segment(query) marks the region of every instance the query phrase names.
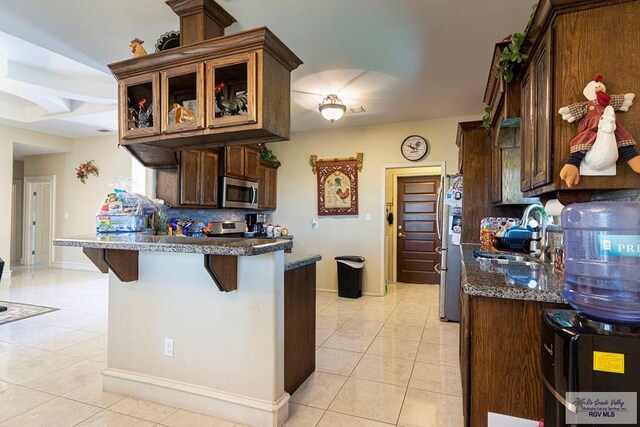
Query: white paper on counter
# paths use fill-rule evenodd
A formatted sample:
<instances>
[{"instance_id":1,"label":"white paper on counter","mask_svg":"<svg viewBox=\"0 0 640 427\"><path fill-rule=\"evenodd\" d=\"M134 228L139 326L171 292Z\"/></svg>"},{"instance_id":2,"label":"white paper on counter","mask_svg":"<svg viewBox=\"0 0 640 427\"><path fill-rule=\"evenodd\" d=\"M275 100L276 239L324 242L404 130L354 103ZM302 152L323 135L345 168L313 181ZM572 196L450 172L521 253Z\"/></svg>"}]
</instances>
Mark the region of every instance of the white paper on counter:
<instances>
[{"instance_id":1,"label":"white paper on counter","mask_svg":"<svg viewBox=\"0 0 640 427\"><path fill-rule=\"evenodd\" d=\"M488 415L488 427L539 427L539 422L500 414L489 412Z\"/></svg>"},{"instance_id":2,"label":"white paper on counter","mask_svg":"<svg viewBox=\"0 0 640 427\"><path fill-rule=\"evenodd\" d=\"M460 245L461 239L461 234L459 233L454 233L452 236L451 244L454 245Z\"/></svg>"}]
</instances>

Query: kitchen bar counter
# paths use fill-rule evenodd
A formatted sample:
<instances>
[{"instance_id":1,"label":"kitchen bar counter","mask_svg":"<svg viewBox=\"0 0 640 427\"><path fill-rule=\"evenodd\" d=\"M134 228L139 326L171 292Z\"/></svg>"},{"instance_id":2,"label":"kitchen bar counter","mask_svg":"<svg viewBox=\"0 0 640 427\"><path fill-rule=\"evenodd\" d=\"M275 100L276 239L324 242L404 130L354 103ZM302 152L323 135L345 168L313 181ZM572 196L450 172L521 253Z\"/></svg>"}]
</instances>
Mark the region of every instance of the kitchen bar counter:
<instances>
[{"instance_id":1,"label":"kitchen bar counter","mask_svg":"<svg viewBox=\"0 0 640 427\"><path fill-rule=\"evenodd\" d=\"M323 258L319 255L315 254L297 253L285 253L284 256L285 272L312 264L316 263Z\"/></svg>"},{"instance_id":2,"label":"kitchen bar counter","mask_svg":"<svg viewBox=\"0 0 640 427\"><path fill-rule=\"evenodd\" d=\"M461 244L462 256L462 288L465 294L472 296L479 296L517 300L523 300L554 303L567 303L562 295L563 275L555 272L552 266L548 264L541 264L540 268L532 269L523 265L497 265L483 259L479 261L474 258L473 251L482 247L477 244Z\"/></svg>"},{"instance_id":3,"label":"kitchen bar counter","mask_svg":"<svg viewBox=\"0 0 640 427\"><path fill-rule=\"evenodd\" d=\"M200 412L252 426L282 426L288 417L289 397L315 370L315 327L316 263L322 257L310 254L285 254L284 250L293 246L292 240L236 237L205 238L156 236L142 233L123 233L85 236L54 241L56 246L77 247L104 273L109 273L109 310L107 366L103 373L103 390L114 392ZM164 350L169 339L176 351Z\"/></svg>"},{"instance_id":4,"label":"kitchen bar counter","mask_svg":"<svg viewBox=\"0 0 640 427\"><path fill-rule=\"evenodd\" d=\"M258 255L288 249L293 246L293 242L287 239L248 238L236 237L200 237L166 236L151 235L142 233L114 233L112 234L94 234L72 238L58 239L54 240L53 245L64 247L77 247L93 249L107 249L140 251L184 253L239 256L247 256Z\"/></svg>"}]
</instances>

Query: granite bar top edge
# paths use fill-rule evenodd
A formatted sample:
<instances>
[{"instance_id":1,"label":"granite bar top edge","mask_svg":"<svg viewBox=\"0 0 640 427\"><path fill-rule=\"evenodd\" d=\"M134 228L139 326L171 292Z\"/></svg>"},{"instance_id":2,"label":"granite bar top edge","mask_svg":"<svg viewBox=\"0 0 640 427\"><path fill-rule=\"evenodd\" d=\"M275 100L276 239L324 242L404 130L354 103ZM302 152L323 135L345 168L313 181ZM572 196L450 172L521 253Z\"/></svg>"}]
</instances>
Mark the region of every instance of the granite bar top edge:
<instances>
[{"instance_id":1,"label":"granite bar top edge","mask_svg":"<svg viewBox=\"0 0 640 427\"><path fill-rule=\"evenodd\" d=\"M463 289L466 294L470 296L479 296L483 297L530 301L567 304L567 302L563 296L555 292L533 291L520 288L480 285L475 285L467 283L463 285Z\"/></svg>"},{"instance_id":2,"label":"granite bar top edge","mask_svg":"<svg viewBox=\"0 0 640 427\"><path fill-rule=\"evenodd\" d=\"M53 245L59 247L72 247L96 249L133 250L151 252L187 253L217 255L240 256L253 256L292 248L293 244L292 240L282 240L274 239L266 243L257 244L250 239L236 238L203 238L183 237L184 241L162 242L163 236L127 236L133 241L100 241L94 236L84 236L76 238L54 239ZM115 235L115 239L124 237Z\"/></svg>"},{"instance_id":3,"label":"granite bar top edge","mask_svg":"<svg viewBox=\"0 0 640 427\"><path fill-rule=\"evenodd\" d=\"M553 271L551 266L544 265L539 273L544 275L547 282L547 289L530 289L523 286L507 284L505 274L481 271L478 261L472 255L473 249L480 249L480 244L464 244L460 245L462 266L462 288L465 294L472 296L541 302L566 304L568 303L562 294L562 275Z\"/></svg>"},{"instance_id":4,"label":"granite bar top edge","mask_svg":"<svg viewBox=\"0 0 640 427\"><path fill-rule=\"evenodd\" d=\"M285 272L292 270L315 263L322 259L321 255L317 254L289 254L285 253Z\"/></svg>"}]
</instances>

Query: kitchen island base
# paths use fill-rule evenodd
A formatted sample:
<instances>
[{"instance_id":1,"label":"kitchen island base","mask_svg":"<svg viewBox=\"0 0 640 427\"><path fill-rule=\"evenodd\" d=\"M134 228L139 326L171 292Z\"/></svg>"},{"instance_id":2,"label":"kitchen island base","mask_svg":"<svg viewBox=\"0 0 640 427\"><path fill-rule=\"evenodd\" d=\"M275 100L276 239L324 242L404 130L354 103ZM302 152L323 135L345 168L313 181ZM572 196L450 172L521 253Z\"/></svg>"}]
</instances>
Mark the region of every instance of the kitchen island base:
<instances>
[{"instance_id":1,"label":"kitchen island base","mask_svg":"<svg viewBox=\"0 0 640 427\"><path fill-rule=\"evenodd\" d=\"M111 272L109 278L108 362L104 375L104 389L195 411L253 426L282 426L287 419L289 395L284 388L284 253L280 251L253 256L238 256L237 292L221 292L202 265L202 255L189 253L145 252L139 252L139 280L124 284ZM173 340L173 348L168 353L165 344L166 339Z\"/></svg>"}]
</instances>

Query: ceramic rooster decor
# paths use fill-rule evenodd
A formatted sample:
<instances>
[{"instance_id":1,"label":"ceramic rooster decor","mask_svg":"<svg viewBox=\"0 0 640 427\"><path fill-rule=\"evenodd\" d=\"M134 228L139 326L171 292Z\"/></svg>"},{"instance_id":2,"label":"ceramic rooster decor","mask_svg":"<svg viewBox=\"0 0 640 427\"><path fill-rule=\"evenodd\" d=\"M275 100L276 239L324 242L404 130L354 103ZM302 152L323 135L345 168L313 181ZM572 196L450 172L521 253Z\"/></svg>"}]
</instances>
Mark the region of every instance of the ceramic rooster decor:
<instances>
[{"instance_id":1,"label":"ceramic rooster decor","mask_svg":"<svg viewBox=\"0 0 640 427\"><path fill-rule=\"evenodd\" d=\"M569 188L578 184L580 175L615 175L617 157L622 157L636 173L640 173L640 157L635 148L636 142L631 134L620 125L616 124L615 111L628 111L636 95L631 92L623 95L608 95L601 75L597 75L592 81L587 84L582 92L588 101L573 104L560 108L559 113L563 119L571 123L579 119L578 134L570 143L571 153L565 165L560 172L560 176L566 183Z\"/></svg>"},{"instance_id":2,"label":"ceramic rooster decor","mask_svg":"<svg viewBox=\"0 0 640 427\"><path fill-rule=\"evenodd\" d=\"M141 45L145 42L138 38L134 38L131 42L129 46L132 50L133 56L135 58L147 55L145 48Z\"/></svg>"}]
</instances>

